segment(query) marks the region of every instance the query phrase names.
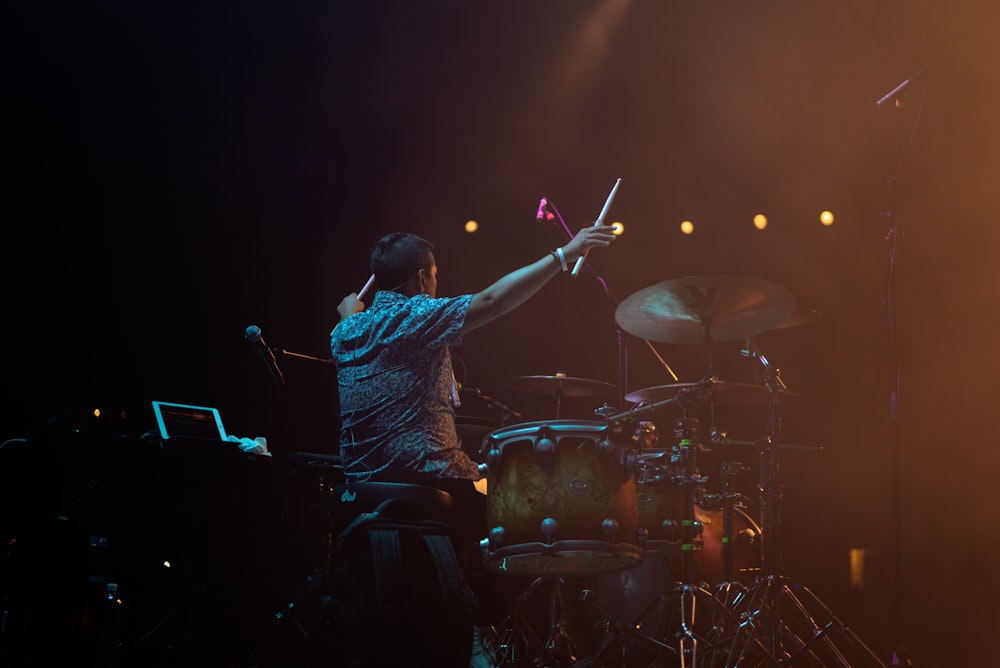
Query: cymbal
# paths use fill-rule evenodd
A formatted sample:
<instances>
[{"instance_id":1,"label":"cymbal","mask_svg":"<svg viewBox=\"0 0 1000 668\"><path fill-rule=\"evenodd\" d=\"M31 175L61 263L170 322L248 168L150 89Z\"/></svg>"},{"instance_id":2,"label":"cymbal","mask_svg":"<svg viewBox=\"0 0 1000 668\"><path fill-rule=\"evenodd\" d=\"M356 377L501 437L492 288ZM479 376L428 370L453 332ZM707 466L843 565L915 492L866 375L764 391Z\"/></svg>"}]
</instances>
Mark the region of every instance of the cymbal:
<instances>
[{"instance_id":1,"label":"cymbal","mask_svg":"<svg viewBox=\"0 0 1000 668\"><path fill-rule=\"evenodd\" d=\"M504 385L514 389L531 393L564 397L583 397L606 396L618 390L616 386L605 382L581 378L568 377L563 375L537 375L508 378L503 381Z\"/></svg>"},{"instance_id":2,"label":"cymbal","mask_svg":"<svg viewBox=\"0 0 1000 668\"><path fill-rule=\"evenodd\" d=\"M770 329L783 329L812 323L822 317L822 312L815 310L798 310L787 319L781 322L777 325Z\"/></svg>"},{"instance_id":3,"label":"cymbal","mask_svg":"<svg viewBox=\"0 0 1000 668\"><path fill-rule=\"evenodd\" d=\"M616 309L615 320L626 331L643 339L667 343L692 344L722 342L752 337L787 320L795 311L796 299L785 287L762 280L728 275L701 275L668 280L647 287L626 298Z\"/></svg>"},{"instance_id":4,"label":"cymbal","mask_svg":"<svg viewBox=\"0 0 1000 668\"><path fill-rule=\"evenodd\" d=\"M683 403L683 392L688 391L693 402L713 402L717 405L738 406L754 406L764 404L770 399L769 389L763 385L715 381L708 382L680 383L650 387L637 390L625 395L625 400L634 403L644 403L649 404L677 397L679 403ZM783 397L798 395L782 389L779 394Z\"/></svg>"}]
</instances>

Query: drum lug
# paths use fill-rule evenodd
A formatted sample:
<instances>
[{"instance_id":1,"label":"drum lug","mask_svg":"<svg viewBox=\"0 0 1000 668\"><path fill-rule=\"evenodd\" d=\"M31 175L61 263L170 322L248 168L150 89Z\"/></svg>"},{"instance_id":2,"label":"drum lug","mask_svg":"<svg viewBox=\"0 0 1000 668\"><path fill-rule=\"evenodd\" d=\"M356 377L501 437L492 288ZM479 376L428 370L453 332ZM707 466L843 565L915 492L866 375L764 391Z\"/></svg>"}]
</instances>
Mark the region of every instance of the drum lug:
<instances>
[{"instance_id":1,"label":"drum lug","mask_svg":"<svg viewBox=\"0 0 1000 668\"><path fill-rule=\"evenodd\" d=\"M601 526L602 532L605 535L609 542L614 542L614 539L619 529L619 525L618 521L612 518L605 518L602 522Z\"/></svg>"},{"instance_id":2,"label":"drum lug","mask_svg":"<svg viewBox=\"0 0 1000 668\"><path fill-rule=\"evenodd\" d=\"M495 447L490 447L486 454L486 463L480 467L485 466L487 471L491 471L495 473L499 472L499 465L502 453L500 449Z\"/></svg>"},{"instance_id":3,"label":"drum lug","mask_svg":"<svg viewBox=\"0 0 1000 668\"><path fill-rule=\"evenodd\" d=\"M537 454L544 455L552 454L556 448L556 444L547 431L542 431L534 444L534 449Z\"/></svg>"},{"instance_id":4,"label":"drum lug","mask_svg":"<svg viewBox=\"0 0 1000 668\"><path fill-rule=\"evenodd\" d=\"M668 540L674 540L676 537L677 522L675 520L667 518L661 523L661 527Z\"/></svg>"},{"instance_id":5,"label":"drum lug","mask_svg":"<svg viewBox=\"0 0 1000 668\"><path fill-rule=\"evenodd\" d=\"M502 526L498 526L491 529L487 540L491 551L495 551L505 543L505 531Z\"/></svg>"},{"instance_id":6,"label":"drum lug","mask_svg":"<svg viewBox=\"0 0 1000 668\"><path fill-rule=\"evenodd\" d=\"M554 542L554 539L558 531L558 523L553 517L545 517L540 524L540 531L545 538L545 542L550 543Z\"/></svg>"}]
</instances>

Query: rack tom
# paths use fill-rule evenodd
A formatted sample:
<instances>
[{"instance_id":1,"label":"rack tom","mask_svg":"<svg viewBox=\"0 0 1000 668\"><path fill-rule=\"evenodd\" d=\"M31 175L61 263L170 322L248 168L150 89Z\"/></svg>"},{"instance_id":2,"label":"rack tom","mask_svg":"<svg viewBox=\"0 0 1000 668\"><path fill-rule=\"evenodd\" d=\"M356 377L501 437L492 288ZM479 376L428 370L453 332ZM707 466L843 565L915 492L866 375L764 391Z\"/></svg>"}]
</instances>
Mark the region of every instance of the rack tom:
<instances>
[{"instance_id":1,"label":"rack tom","mask_svg":"<svg viewBox=\"0 0 1000 668\"><path fill-rule=\"evenodd\" d=\"M630 439L614 432L608 422L596 421L555 420L523 423L499 429L484 438L481 454L487 463L489 536L485 567L492 572L514 575L574 575L615 571L637 565L643 557L639 539L637 484L634 473L636 453Z\"/></svg>"}]
</instances>

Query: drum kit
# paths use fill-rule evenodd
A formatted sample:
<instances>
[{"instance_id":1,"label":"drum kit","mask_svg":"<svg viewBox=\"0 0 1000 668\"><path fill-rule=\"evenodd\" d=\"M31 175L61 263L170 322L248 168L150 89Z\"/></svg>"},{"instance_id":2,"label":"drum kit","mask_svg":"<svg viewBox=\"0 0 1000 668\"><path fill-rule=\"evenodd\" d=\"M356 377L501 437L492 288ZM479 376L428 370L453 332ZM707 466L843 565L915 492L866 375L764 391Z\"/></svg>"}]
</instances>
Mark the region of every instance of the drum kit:
<instances>
[{"instance_id":1,"label":"drum kit","mask_svg":"<svg viewBox=\"0 0 1000 668\"><path fill-rule=\"evenodd\" d=\"M736 276L708 275L665 281L636 292L617 306L614 319L623 330L646 341L705 346L708 370L704 379L637 389L624 395L629 408L600 407L592 420L562 419L563 398L610 396L619 389L607 383L560 374L512 378L505 382L512 389L555 398L555 419L512 424L486 432L480 424L478 457L487 479L488 535L482 542L485 569L498 577L514 577L520 590L487 644L495 666L629 666L883 666L877 657L811 591L783 576L780 554L781 500L778 459L780 406L794 396L753 340L759 333L809 323L820 314L796 311L796 299L781 285ZM740 461L722 461L718 481L703 473L700 457L726 445L744 446L758 457L758 514L752 514L752 500L737 491L736 479L753 468ZM759 364L761 385L720 381L712 372L711 344L743 340L741 354ZM716 407L743 406L767 413L766 432L748 442L731 439L713 423ZM666 437L652 419L668 411L675 416ZM708 431L697 416L706 407L711 417Z\"/></svg>"}]
</instances>

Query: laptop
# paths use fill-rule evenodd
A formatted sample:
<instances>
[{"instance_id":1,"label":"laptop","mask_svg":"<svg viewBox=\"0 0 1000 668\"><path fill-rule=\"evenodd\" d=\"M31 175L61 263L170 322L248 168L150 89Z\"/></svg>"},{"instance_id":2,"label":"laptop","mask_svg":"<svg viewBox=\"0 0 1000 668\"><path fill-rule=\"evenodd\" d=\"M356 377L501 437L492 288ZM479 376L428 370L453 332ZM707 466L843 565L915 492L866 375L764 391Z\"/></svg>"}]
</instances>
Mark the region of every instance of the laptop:
<instances>
[{"instance_id":1,"label":"laptop","mask_svg":"<svg viewBox=\"0 0 1000 668\"><path fill-rule=\"evenodd\" d=\"M152 406L160 436L165 441L173 438L223 441L227 439L219 411L215 408L158 401L153 401Z\"/></svg>"}]
</instances>

